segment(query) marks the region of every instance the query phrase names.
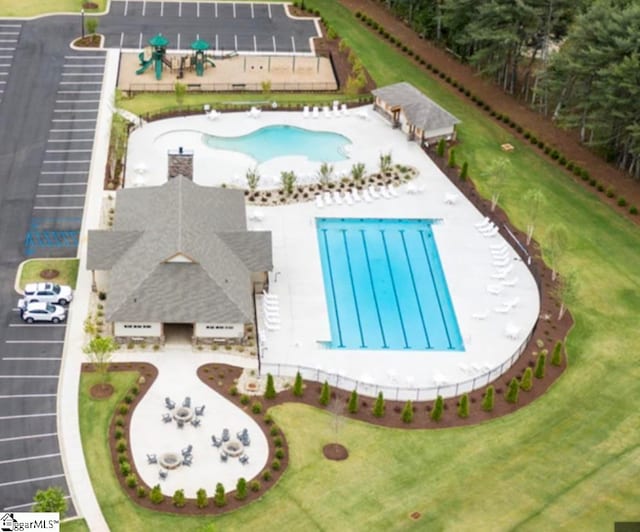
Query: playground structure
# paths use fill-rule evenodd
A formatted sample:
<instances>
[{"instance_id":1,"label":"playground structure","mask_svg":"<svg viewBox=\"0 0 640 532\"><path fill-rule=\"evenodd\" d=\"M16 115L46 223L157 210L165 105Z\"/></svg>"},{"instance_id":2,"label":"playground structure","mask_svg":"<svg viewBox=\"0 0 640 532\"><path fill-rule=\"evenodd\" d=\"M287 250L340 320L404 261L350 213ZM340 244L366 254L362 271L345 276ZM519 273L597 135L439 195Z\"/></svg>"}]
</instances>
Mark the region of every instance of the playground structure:
<instances>
[{"instance_id":1,"label":"playground structure","mask_svg":"<svg viewBox=\"0 0 640 532\"><path fill-rule=\"evenodd\" d=\"M182 79L186 70L190 71L195 70L197 76L202 77L207 65L214 67L216 66L213 60L207 53L210 48L209 42L199 39L195 41L190 46L192 51L191 55L167 57L167 47L170 41L160 33L148 40L149 46L144 49L138 56L139 60L139 67L135 74L140 75L147 71L152 66L154 67L155 77L158 81L162 79L163 65L173 72L177 72L177 78ZM220 58L222 59L238 55L234 52Z\"/></svg>"}]
</instances>

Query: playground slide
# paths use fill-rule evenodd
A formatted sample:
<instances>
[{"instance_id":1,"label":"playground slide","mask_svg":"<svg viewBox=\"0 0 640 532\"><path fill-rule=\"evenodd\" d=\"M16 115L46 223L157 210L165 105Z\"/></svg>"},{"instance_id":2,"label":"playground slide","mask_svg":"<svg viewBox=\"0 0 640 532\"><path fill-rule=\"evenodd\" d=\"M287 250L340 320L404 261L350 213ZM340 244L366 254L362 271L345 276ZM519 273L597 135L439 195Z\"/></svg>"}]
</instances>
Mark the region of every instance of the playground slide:
<instances>
[{"instance_id":1,"label":"playground slide","mask_svg":"<svg viewBox=\"0 0 640 532\"><path fill-rule=\"evenodd\" d=\"M139 54L140 66L140 67L136 72L136 74L139 75L143 73L153 64L153 60L151 60L145 61L143 55L144 57L144 53L143 52Z\"/></svg>"},{"instance_id":2,"label":"playground slide","mask_svg":"<svg viewBox=\"0 0 640 532\"><path fill-rule=\"evenodd\" d=\"M155 68L155 74L156 80L161 80L162 78L162 69L163 71L162 62L160 61L156 61Z\"/></svg>"}]
</instances>

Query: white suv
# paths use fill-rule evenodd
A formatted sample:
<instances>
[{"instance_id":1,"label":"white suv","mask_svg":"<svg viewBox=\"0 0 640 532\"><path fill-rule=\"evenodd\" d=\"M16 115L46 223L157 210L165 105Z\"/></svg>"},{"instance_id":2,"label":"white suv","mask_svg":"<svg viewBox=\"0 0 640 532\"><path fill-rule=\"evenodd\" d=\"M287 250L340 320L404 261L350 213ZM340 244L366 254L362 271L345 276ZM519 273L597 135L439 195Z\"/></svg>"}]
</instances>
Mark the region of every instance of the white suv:
<instances>
[{"instance_id":1,"label":"white suv","mask_svg":"<svg viewBox=\"0 0 640 532\"><path fill-rule=\"evenodd\" d=\"M65 305L71 301L73 297L72 289L68 286L64 285L60 285L55 283L42 282L40 283L30 283L26 285L24 292L24 298L29 302L36 301L54 303L61 305Z\"/></svg>"},{"instance_id":2,"label":"white suv","mask_svg":"<svg viewBox=\"0 0 640 532\"><path fill-rule=\"evenodd\" d=\"M50 303L33 301L29 302L21 298L18 302L18 307L21 312L21 318L28 323L43 322L60 323L66 319L66 310L62 306Z\"/></svg>"}]
</instances>

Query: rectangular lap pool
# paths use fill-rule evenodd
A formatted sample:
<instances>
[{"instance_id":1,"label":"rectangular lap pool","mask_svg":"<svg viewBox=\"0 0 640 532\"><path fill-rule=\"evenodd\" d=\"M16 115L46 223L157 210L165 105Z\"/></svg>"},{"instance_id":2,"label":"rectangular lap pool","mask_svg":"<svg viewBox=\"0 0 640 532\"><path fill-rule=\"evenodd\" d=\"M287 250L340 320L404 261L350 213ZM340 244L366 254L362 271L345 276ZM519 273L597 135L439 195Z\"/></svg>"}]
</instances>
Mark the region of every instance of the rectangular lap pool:
<instances>
[{"instance_id":1,"label":"rectangular lap pool","mask_svg":"<svg viewBox=\"0 0 640 532\"><path fill-rule=\"evenodd\" d=\"M417 219L344 219L318 218L317 231L332 338L331 347L345 349L438 350L464 350L463 344L431 227L435 220Z\"/></svg>"}]
</instances>

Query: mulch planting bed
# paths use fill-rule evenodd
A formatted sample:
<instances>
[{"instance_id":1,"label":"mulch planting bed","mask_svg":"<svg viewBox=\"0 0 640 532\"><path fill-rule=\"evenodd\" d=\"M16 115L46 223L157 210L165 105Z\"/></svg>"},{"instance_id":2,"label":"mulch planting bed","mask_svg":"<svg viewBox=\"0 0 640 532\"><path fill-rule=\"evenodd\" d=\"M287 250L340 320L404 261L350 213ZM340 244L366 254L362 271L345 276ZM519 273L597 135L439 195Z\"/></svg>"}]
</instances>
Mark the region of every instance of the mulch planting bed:
<instances>
[{"instance_id":1,"label":"mulch planting bed","mask_svg":"<svg viewBox=\"0 0 640 532\"><path fill-rule=\"evenodd\" d=\"M323 453L325 457L330 460L339 461L344 460L348 458L348 450L342 445L338 443L331 443L323 446Z\"/></svg>"},{"instance_id":2,"label":"mulch planting bed","mask_svg":"<svg viewBox=\"0 0 640 532\"><path fill-rule=\"evenodd\" d=\"M89 392L92 399L105 399L110 397L114 391L114 387L110 384L107 383L103 384L96 384L92 386Z\"/></svg>"}]
</instances>

